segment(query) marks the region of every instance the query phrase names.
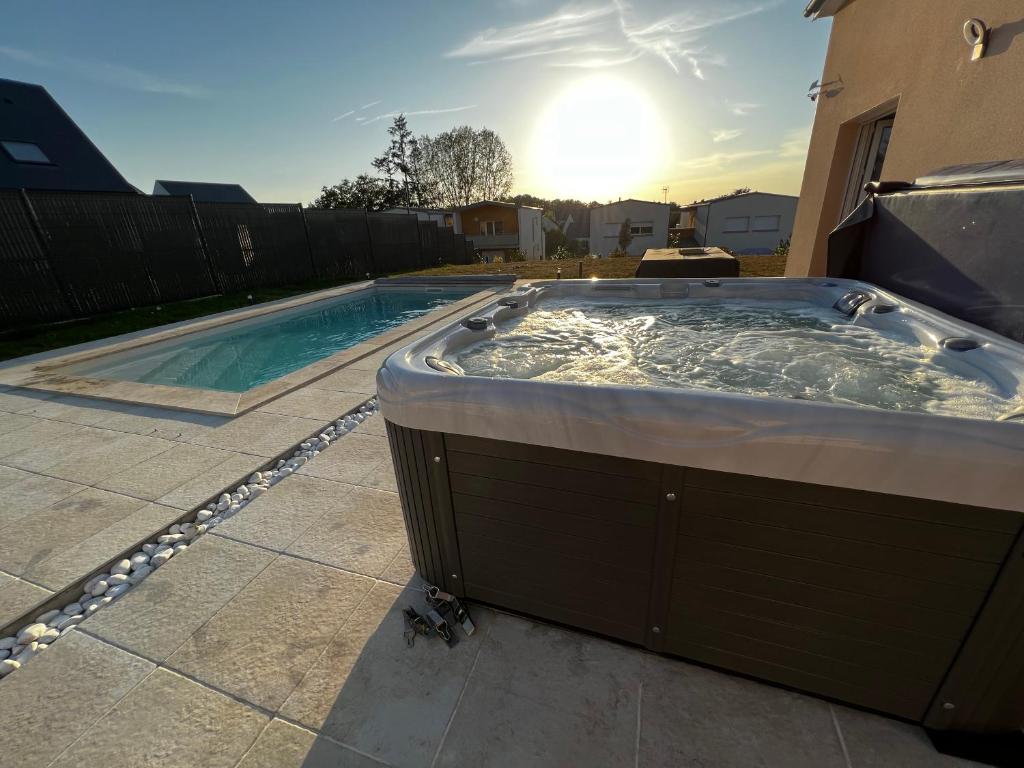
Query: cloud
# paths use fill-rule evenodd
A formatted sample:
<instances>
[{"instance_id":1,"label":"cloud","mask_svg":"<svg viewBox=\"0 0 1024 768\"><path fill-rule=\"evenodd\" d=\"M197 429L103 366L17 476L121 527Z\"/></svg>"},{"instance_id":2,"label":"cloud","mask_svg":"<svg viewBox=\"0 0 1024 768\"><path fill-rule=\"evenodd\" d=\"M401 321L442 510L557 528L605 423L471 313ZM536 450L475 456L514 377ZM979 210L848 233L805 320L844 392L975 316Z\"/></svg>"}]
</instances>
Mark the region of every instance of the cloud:
<instances>
[{"instance_id":1,"label":"cloud","mask_svg":"<svg viewBox=\"0 0 1024 768\"><path fill-rule=\"evenodd\" d=\"M367 125L385 119L391 119L400 115L411 116L444 114L461 112L475 108L477 105L465 105L456 107L444 108L435 108L407 111L397 111L389 112L370 117L358 117L355 119L363 125Z\"/></svg>"},{"instance_id":2,"label":"cloud","mask_svg":"<svg viewBox=\"0 0 1024 768\"><path fill-rule=\"evenodd\" d=\"M359 107L359 111L362 111L374 106L380 104L382 100L377 100L370 102Z\"/></svg>"},{"instance_id":3,"label":"cloud","mask_svg":"<svg viewBox=\"0 0 1024 768\"><path fill-rule=\"evenodd\" d=\"M740 161L772 154L774 150L750 150L729 153L721 152L701 157L688 159L679 163L683 168L689 170L696 170L723 169Z\"/></svg>"},{"instance_id":4,"label":"cloud","mask_svg":"<svg viewBox=\"0 0 1024 768\"><path fill-rule=\"evenodd\" d=\"M732 102L726 101L726 105L731 113L737 116L747 116L755 110L760 108L761 104L741 102Z\"/></svg>"},{"instance_id":5,"label":"cloud","mask_svg":"<svg viewBox=\"0 0 1024 768\"><path fill-rule=\"evenodd\" d=\"M332 122L337 122L346 118L354 114L356 110L352 109L354 110L349 110L343 114L339 115L332 119Z\"/></svg>"},{"instance_id":6,"label":"cloud","mask_svg":"<svg viewBox=\"0 0 1024 768\"><path fill-rule=\"evenodd\" d=\"M45 54L7 46L0 46L0 55L13 60L41 68L60 71L109 86L150 93L166 94L190 98L205 98L210 95L209 90L201 86L165 80L149 72L113 63L92 59L86 59L55 54Z\"/></svg>"},{"instance_id":7,"label":"cloud","mask_svg":"<svg viewBox=\"0 0 1024 768\"><path fill-rule=\"evenodd\" d=\"M780 146L779 155L784 158L805 158L807 154L811 135L811 125L804 128L793 130L788 133L786 138Z\"/></svg>"},{"instance_id":8,"label":"cloud","mask_svg":"<svg viewBox=\"0 0 1024 768\"><path fill-rule=\"evenodd\" d=\"M725 58L697 44L706 32L714 27L765 11L780 4L784 0L747 0L743 2L720 2L713 4L691 0L695 6L660 18L642 18L626 0L613 0L603 5L567 6L541 19L502 28L492 27L477 33L467 41L447 52L445 57L466 59L472 64L525 59L542 59L547 66L592 68L616 66L644 57L657 58L678 74L685 66L695 78L705 79L705 66L724 66Z\"/></svg>"},{"instance_id":9,"label":"cloud","mask_svg":"<svg viewBox=\"0 0 1024 768\"><path fill-rule=\"evenodd\" d=\"M712 141L715 143L720 143L730 141L737 138L743 134L743 129L721 129L712 131Z\"/></svg>"}]
</instances>

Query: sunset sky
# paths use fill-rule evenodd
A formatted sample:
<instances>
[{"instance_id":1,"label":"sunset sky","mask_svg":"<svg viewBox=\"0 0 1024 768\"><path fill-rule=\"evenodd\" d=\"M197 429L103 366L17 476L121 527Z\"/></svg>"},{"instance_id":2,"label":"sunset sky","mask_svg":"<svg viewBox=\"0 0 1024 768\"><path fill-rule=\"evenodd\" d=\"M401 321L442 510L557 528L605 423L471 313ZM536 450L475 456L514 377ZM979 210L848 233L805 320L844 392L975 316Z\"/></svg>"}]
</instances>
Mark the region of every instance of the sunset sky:
<instances>
[{"instance_id":1,"label":"sunset sky","mask_svg":"<svg viewBox=\"0 0 1024 768\"><path fill-rule=\"evenodd\" d=\"M471 2L391 3L94 2L17 4L7 9L0 35L0 76L43 84L132 183L149 193L156 178L239 182L262 201L310 201L322 186L370 169L370 160L385 147L390 116L405 111L415 133L436 133L459 124L493 128L508 144L516 169L515 191L550 197L661 199L663 185L681 203L743 187L797 194L815 105L806 98L808 85L822 73L829 23L803 19L804 0L766 0L579 3L560 6L535 0Z\"/></svg>"}]
</instances>

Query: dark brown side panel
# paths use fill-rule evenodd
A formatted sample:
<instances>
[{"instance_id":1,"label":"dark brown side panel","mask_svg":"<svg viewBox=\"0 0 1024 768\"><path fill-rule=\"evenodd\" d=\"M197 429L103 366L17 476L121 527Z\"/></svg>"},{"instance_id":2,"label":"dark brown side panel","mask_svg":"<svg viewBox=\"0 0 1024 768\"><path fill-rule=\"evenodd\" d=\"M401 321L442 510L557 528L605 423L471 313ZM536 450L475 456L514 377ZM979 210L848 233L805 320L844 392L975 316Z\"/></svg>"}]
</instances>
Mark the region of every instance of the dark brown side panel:
<instances>
[{"instance_id":1,"label":"dark brown side panel","mask_svg":"<svg viewBox=\"0 0 1024 768\"><path fill-rule=\"evenodd\" d=\"M453 504L466 596L637 643L645 642L655 549L661 467L607 457L455 436L445 436Z\"/></svg>"},{"instance_id":2,"label":"dark brown side panel","mask_svg":"<svg viewBox=\"0 0 1024 768\"><path fill-rule=\"evenodd\" d=\"M688 470L682 501L673 568L666 651L916 720L922 719L981 607L1015 537L1019 519L1002 512L698 470Z\"/></svg>"}]
</instances>

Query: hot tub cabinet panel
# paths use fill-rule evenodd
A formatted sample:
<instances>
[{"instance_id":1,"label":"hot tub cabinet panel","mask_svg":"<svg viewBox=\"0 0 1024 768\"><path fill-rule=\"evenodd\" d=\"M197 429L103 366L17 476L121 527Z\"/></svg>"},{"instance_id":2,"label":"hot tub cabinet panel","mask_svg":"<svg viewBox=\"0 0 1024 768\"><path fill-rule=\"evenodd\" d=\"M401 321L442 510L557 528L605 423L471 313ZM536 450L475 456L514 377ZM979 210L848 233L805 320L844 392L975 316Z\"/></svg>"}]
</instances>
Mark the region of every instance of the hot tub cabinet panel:
<instances>
[{"instance_id":1,"label":"hot tub cabinet panel","mask_svg":"<svg viewBox=\"0 0 1024 768\"><path fill-rule=\"evenodd\" d=\"M414 562L423 577L457 594L822 695L944 728L990 730L1020 725L1024 696L1024 568L1020 547L1021 515L1016 512L677 466L561 449L405 428L388 422ZM941 705L952 697L953 710Z\"/></svg>"}]
</instances>

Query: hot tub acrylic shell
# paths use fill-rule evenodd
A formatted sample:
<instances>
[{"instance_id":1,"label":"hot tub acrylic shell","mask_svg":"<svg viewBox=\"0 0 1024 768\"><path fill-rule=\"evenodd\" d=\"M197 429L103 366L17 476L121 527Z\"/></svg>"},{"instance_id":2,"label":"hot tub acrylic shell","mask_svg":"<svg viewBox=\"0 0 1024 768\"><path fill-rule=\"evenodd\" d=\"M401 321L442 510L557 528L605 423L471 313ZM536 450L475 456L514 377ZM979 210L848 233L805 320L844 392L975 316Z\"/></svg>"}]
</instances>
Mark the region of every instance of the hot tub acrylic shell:
<instances>
[{"instance_id":1,"label":"hot tub acrylic shell","mask_svg":"<svg viewBox=\"0 0 1024 768\"><path fill-rule=\"evenodd\" d=\"M377 378L415 564L423 576L458 594L946 729L1010 731L1024 723L1024 550L1020 539L1022 502L1018 476L1024 464L1024 425L689 390L576 385L449 375L427 366L426 357L444 357L481 334L455 323L389 357ZM652 297L781 297L832 303L851 289L867 291L873 303L897 304L899 311L868 316L872 322L902 322L926 344L950 337L974 337L982 347L960 354L1012 391L1020 365L1020 346L860 282L748 278L735 281L563 281L518 292L519 307L492 305L477 315L521 312L545 293Z\"/></svg>"}]
</instances>

